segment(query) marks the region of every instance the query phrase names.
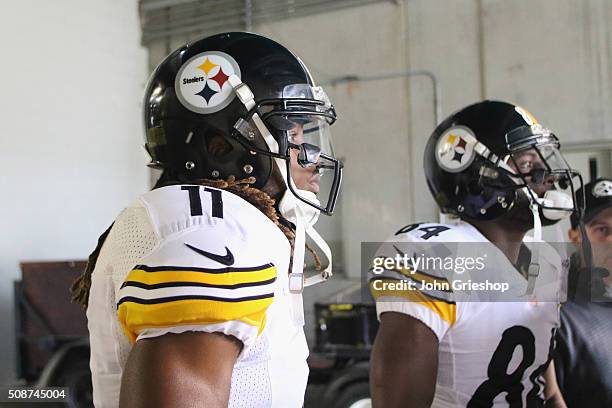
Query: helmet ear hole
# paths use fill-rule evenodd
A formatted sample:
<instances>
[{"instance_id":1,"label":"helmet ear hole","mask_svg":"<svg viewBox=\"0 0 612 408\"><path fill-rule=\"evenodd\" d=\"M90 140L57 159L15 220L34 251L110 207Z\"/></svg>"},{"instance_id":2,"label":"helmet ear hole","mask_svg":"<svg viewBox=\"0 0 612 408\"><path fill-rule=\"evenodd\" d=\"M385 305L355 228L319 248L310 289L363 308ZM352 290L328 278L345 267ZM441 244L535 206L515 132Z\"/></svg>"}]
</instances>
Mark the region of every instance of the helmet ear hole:
<instances>
[{"instance_id":1,"label":"helmet ear hole","mask_svg":"<svg viewBox=\"0 0 612 408\"><path fill-rule=\"evenodd\" d=\"M468 186L468 190L471 195L480 195L483 191L483 189L478 179L473 179L469 181Z\"/></svg>"},{"instance_id":2,"label":"helmet ear hole","mask_svg":"<svg viewBox=\"0 0 612 408\"><path fill-rule=\"evenodd\" d=\"M208 132L205 136L206 149L209 154L218 158L222 158L226 156L232 152L234 148L227 140L224 136L219 133L215 132Z\"/></svg>"}]
</instances>

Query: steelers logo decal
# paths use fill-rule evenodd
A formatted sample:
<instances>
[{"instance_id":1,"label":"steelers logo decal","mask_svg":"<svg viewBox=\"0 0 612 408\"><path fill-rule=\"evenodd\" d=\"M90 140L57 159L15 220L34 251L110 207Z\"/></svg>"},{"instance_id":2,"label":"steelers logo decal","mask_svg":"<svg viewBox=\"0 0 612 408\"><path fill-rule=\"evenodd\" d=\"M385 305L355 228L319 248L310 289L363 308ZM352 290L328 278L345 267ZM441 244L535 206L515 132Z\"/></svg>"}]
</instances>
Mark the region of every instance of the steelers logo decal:
<instances>
[{"instance_id":1,"label":"steelers logo decal","mask_svg":"<svg viewBox=\"0 0 612 408\"><path fill-rule=\"evenodd\" d=\"M470 129L460 126L456 126L447 130L439 139L436 148L436 159L440 167L445 170L452 173L456 173L465 169L472 163L475 156L474 147L477 141Z\"/></svg>"},{"instance_id":2,"label":"steelers logo decal","mask_svg":"<svg viewBox=\"0 0 612 408\"><path fill-rule=\"evenodd\" d=\"M592 190L592 195L597 198L605 197L609 197L612 196L612 182L608 180L602 180L595 184L595 185Z\"/></svg>"},{"instance_id":3,"label":"steelers logo decal","mask_svg":"<svg viewBox=\"0 0 612 408\"><path fill-rule=\"evenodd\" d=\"M537 120L530 112L523 108L519 106L515 106L515 110L518 114L522 115L521 116L529 126L531 126L539 124Z\"/></svg>"},{"instance_id":4,"label":"steelers logo decal","mask_svg":"<svg viewBox=\"0 0 612 408\"><path fill-rule=\"evenodd\" d=\"M177 97L186 108L194 112L204 114L215 113L226 107L234 98L235 94L228 80L231 75L237 75L240 79L240 69L236 61L228 54L218 51L208 51L190 58L180 69L175 80L175 88Z\"/></svg>"}]
</instances>

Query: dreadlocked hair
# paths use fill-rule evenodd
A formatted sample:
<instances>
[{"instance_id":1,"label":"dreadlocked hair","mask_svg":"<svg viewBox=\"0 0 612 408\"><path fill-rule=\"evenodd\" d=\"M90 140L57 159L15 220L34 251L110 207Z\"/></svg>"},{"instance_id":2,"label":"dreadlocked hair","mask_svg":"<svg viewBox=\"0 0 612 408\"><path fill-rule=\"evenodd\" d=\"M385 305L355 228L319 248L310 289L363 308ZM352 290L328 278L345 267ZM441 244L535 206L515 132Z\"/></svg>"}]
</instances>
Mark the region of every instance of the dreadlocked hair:
<instances>
[{"instance_id":1,"label":"dreadlocked hair","mask_svg":"<svg viewBox=\"0 0 612 408\"><path fill-rule=\"evenodd\" d=\"M275 200L269 196L266 192L251 186L257 180L253 177L249 177L244 179L238 180L233 176L229 176L227 180L216 180L204 179L191 182L197 184L210 187L222 189L238 196L245 200L257 208L273 222L284 234L290 243L292 254L294 249L295 233L289 223L283 222L275 206ZM88 262L84 271L74 282L71 287L72 301L86 308L88 303L89 294L91 286L91 277L97 261L101 249L112 227L112 225L100 236L96 247L89 257ZM312 256L317 271L321 271L321 260L317 253L307 244L306 249ZM154 188L177 183L162 183L158 182ZM291 270L291 263L288 269Z\"/></svg>"}]
</instances>

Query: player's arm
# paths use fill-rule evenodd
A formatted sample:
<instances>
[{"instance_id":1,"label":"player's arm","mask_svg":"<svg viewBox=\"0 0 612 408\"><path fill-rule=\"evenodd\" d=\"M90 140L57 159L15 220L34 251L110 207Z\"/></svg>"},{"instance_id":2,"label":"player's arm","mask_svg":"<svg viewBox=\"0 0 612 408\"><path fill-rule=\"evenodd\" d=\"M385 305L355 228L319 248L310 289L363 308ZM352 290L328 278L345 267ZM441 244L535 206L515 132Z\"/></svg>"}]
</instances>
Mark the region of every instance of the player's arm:
<instances>
[{"instance_id":1,"label":"player's arm","mask_svg":"<svg viewBox=\"0 0 612 408\"><path fill-rule=\"evenodd\" d=\"M227 407L233 366L243 344L234 337L218 333L188 332L179 334L170 334L138 341L131 350L122 376L120 408L171 407L180 408L184 407L203 406L214 408Z\"/></svg>"},{"instance_id":2,"label":"player's arm","mask_svg":"<svg viewBox=\"0 0 612 408\"><path fill-rule=\"evenodd\" d=\"M236 240L219 241L215 229L202 227L176 239L168 240L156 250L142 259L142 263L133 267L117 290L117 318L129 342L133 344L122 379L120 400L123 407L215 407L227 406L232 370L241 351L253 346L265 326L267 309L273 303L277 271L273 264L248 252L243 243ZM236 256L233 261L224 263L202 255L185 244L213 253L222 254L221 248L231 247Z\"/></svg>"},{"instance_id":3,"label":"player's arm","mask_svg":"<svg viewBox=\"0 0 612 408\"><path fill-rule=\"evenodd\" d=\"M545 383L545 387L544 391L546 400L546 407L559 408L567 408L559 387L557 381L555 372L554 361L551 361L544 375Z\"/></svg>"},{"instance_id":4,"label":"player's arm","mask_svg":"<svg viewBox=\"0 0 612 408\"><path fill-rule=\"evenodd\" d=\"M430 407L434 399L437 376L439 341L457 320L457 305L447 277L441 272L433 270L422 271L410 264L396 261L396 254L420 253L421 240L406 233L402 230L390 240L382 244L373 260L369 284L372 295L375 301L380 324L371 357L370 387L374 408L403 407ZM440 289L425 289L423 283L437 284Z\"/></svg>"},{"instance_id":5,"label":"player's arm","mask_svg":"<svg viewBox=\"0 0 612 408\"><path fill-rule=\"evenodd\" d=\"M423 323L415 318L405 314L393 312L384 312L380 318L380 325L371 357L370 387L374 408L381 407L387 408L402 407L415 408L430 407L434 397L437 374L438 358L438 339L431 329Z\"/></svg>"}]
</instances>

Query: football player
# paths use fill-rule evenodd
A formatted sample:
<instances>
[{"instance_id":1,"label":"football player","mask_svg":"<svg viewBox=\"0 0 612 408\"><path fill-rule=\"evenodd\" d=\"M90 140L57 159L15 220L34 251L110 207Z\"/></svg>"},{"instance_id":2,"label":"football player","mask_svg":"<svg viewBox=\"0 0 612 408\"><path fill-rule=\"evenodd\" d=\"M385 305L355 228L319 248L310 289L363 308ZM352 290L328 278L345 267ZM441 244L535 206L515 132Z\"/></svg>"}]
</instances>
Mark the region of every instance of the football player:
<instances>
[{"instance_id":1,"label":"football player","mask_svg":"<svg viewBox=\"0 0 612 408\"><path fill-rule=\"evenodd\" d=\"M332 214L340 186L342 164L332 154L329 127L336 119L335 111L322 88L317 86L302 61L280 44L259 35L235 32L217 35L186 44L167 56L151 75L144 97L145 146L152 159L150 165L163 171L154 189L139 197L123 210L99 241L84 275L75 283L76 298L87 306L94 399L95 407L301 407L308 375L306 360L308 352L303 329L302 288L327 279L331 273L330 249L313 228L319 213ZM314 276L304 277L303 268L307 235L312 240L316 259L320 253L327 258L327 266Z\"/></svg>"},{"instance_id":2,"label":"football player","mask_svg":"<svg viewBox=\"0 0 612 408\"><path fill-rule=\"evenodd\" d=\"M612 179L600 178L585 185L585 210L584 219L586 234L592 248L592 268L586 268L586 262L577 253L571 257L570 281L575 288L569 292L577 292L573 300L563 305L561 312L561 327L557 334L557 342L555 360L556 373L564 399L570 407L586 406L595 408L612 406L612 355L608 352L612 330L612 242ZM572 217L572 227L568 232L569 239L580 248L583 239L579 226L579 219ZM578 192L577 197L579 203L583 196Z\"/></svg>"},{"instance_id":3,"label":"football player","mask_svg":"<svg viewBox=\"0 0 612 408\"><path fill-rule=\"evenodd\" d=\"M413 263L406 268L389 267L371 279L371 290L376 300L380 326L372 353L370 381L374 407L542 407L546 400L562 403L550 366L553 331L559 325L559 304L564 267L558 254L532 245L531 253L522 242L529 230L534 229L533 241L541 242L541 226L553 224L577 210L572 185L581 179L571 170L559 152L559 142L555 135L540 125L528 111L513 104L497 101L484 101L469 106L453 114L438 126L428 140L424 157L424 167L428 185L442 212L460 218L455 224L423 223L403 227L388 241L396 243L390 250L399 250L400 245L420 249L431 243L462 245L466 248L491 248L495 256L487 261L482 275L490 272L487 268L505 272L505 279L513 282L514 297L486 297L480 302L471 290L458 291L455 286L426 286L421 282L451 283L448 275L421 269ZM418 282L414 290L383 290L378 282ZM392 259L394 253L378 253Z\"/></svg>"}]
</instances>

